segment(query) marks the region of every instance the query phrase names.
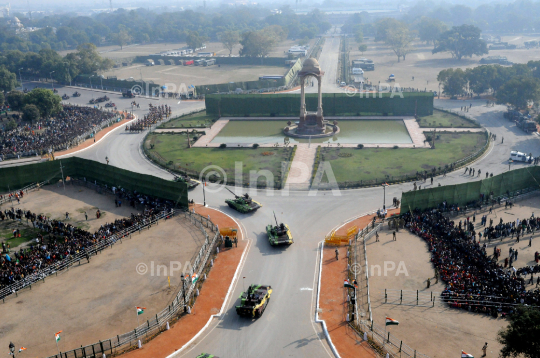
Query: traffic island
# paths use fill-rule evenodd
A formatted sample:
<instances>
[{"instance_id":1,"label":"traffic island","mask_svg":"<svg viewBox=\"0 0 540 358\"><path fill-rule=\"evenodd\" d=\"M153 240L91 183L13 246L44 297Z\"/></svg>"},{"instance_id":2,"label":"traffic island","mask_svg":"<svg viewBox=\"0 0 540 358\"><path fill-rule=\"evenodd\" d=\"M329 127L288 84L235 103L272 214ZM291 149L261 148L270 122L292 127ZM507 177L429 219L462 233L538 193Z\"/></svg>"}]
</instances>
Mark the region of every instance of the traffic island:
<instances>
[{"instance_id":1,"label":"traffic island","mask_svg":"<svg viewBox=\"0 0 540 358\"><path fill-rule=\"evenodd\" d=\"M195 303L191 308L191 313L183 316L167 330L157 336L152 340L143 345L141 349L136 349L125 354L124 357L135 358L159 358L166 357L181 349L205 329L214 315L222 314L221 310L244 252L248 244L244 238L236 221L222 212L197 204L190 206L190 209L205 217L209 216L211 221L220 228L230 227L238 229L238 246L234 248L221 248L212 268L209 273L202 287L200 296L196 299Z\"/></svg>"}]
</instances>

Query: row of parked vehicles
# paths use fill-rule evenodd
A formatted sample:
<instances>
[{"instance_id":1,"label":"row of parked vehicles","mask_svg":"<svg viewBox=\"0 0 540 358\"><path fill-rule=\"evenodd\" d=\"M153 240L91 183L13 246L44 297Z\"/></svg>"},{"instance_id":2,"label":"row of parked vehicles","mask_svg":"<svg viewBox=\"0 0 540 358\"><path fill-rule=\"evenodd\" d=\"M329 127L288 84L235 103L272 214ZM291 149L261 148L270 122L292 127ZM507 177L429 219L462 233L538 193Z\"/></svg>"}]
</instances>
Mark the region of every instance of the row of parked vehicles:
<instances>
[{"instance_id":1,"label":"row of parked vehicles","mask_svg":"<svg viewBox=\"0 0 540 358\"><path fill-rule=\"evenodd\" d=\"M517 127L521 129L527 133L537 132L537 128L536 123L528 112L523 113L515 109L508 108L507 112L505 112L503 116L507 119L515 122Z\"/></svg>"}]
</instances>

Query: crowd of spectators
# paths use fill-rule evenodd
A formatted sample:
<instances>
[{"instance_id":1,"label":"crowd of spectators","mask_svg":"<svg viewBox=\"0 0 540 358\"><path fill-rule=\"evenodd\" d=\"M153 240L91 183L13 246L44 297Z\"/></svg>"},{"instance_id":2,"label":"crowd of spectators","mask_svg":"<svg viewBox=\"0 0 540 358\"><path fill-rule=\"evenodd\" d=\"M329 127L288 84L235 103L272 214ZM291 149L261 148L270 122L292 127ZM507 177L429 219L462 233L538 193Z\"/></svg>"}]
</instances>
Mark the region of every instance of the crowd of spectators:
<instances>
[{"instance_id":1,"label":"crowd of spectators","mask_svg":"<svg viewBox=\"0 0 540 358\"><path fill-rule=\"evenodd\" d=\"M18 156L40 155L48 153L50 149L57 150L65 149L77 137L85 133L106 120L112 119L116 113L102 111L94 108L64 105L63 110L53 117L49 119L45 119L33 124L23 124L18 126L14 129L4 132L0 130L0 160L7 159Z\"/></svg>"},{"instance_id":2,"label":"crowd of spectators","mask_svg":"<svg viewBox=\"0 0 540 358\"><path fill-rule=\"evenodd\" d=\"M427 242L431 256L431 261L435 267L437 277L447 284L442 298L453 307L494 315L512 313L512 304L540 305L540 290L536 289L526 290L526 274L540 271L540 265L517 269L510 265L506 267L497 263L502 251L494 246L492 256L487 251L487 242L499 242L502 238L531 232L540 227L540 221L534 217L507 223L500 222L494 227L492 219L488 226L486 217L482 217L478 233L473 223L476 218L463 220L456 223L446 216L438 208L424 211L416 210L403 215L405 226L410 232L419 236ZM509 256L517 258L516 251L510 251ZM484 240L481 244L482 231L484 235ZM531 277L528 283L533 283Z\"/></svg>"},{"instance_id":3,"label":"crowd of spectators","mask_svg":"<svg viewBox=\"0 0 540 358\"><path fill-rule=\"evenodd\" d=\"M43 215L12 208L0 212L0 221L9 220L27 222L41 233L26 247L18 251L10 251L8 246L3 243L2 248L3 255L0 255L0 290L31 275L39 274L39 271L64 259L80 254L84 255L86 250L103 240L107 239L112 235L130 227L142 227L153 220L162 211L170 212L173 207L174 203L133 192L128 192L122 189L117 189L115 203L122 199L127 200L132 207L140 206L144 208L141 214L133 214L129 217L118 219L113 222L102 225L93 234L66 222L52 219ZM12 234L16 237L19 233L16 229ZM85 258L90 259L88 252ZM69 219L68 212L65 219Z\"/></svg>"}]
</instances>

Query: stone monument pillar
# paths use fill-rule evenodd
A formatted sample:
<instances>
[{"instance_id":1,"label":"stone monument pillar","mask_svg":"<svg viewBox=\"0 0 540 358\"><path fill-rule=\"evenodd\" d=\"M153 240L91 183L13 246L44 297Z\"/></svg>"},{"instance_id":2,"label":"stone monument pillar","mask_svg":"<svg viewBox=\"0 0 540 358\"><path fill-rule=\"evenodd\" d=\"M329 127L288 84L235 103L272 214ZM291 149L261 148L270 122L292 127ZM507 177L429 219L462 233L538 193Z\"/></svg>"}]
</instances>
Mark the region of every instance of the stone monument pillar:
<instances>
[{"instance_id":1,"label":"stone monument pillar","mask_svg":"<svg viewBox=\"0 0 540 358\"><path fill-rule=\"evenodd\" d=\"M322 77L324 73L320 68L320 66L315 58L309 58L304 61L301 71L298 74L300 79L301 93L300 119L297 131L300 134L320 134L325 133L326 127L323 116L322 103ZM316 112L308 112L306 107L305 98L305 86L306 78L311 77L309 76L316 77L318 84L318 103Z\"/></svg>"}]
</instances>

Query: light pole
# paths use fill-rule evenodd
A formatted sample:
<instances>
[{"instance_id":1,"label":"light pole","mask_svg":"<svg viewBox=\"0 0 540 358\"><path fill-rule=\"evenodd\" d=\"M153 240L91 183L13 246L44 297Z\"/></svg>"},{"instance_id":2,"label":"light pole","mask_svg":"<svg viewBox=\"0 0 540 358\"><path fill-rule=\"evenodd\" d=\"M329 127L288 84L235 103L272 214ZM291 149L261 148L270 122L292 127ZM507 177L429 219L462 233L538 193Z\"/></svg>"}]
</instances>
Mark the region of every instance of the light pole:
<instances>
[{"instance_id":1,"label":"light pole","mask_svg":"<svg viewBox=\"0 0 540 358\"><path fill-rule=\"evenodd\" d=\"M388 184L384 183L383 185L382 183L383 189L383 210L385 210L385 189L387 185L388 187Z\"/></svg>"},{"instance_id":2,"label":"light pole","mask_svg":"<svg viewBox=\"0 0 540 358\"><path fill-rule=\"evenodd\" d=\"M20 72L22 68L19 69L19 74L20 78L22 91L24 91L24 86L23 84L21 72Z\"/></svg>"},{"instance_id":3,"label":"light pole","mask_svg":"<svg viewBox=\"0 0 540 358\"><path fill-rule=\"evenodd\" d=\"M186 302L185 291L185 285L184 276L185 275L181 274L182 285L183 297L184 309L184 313L187 312Z\"/></svg>"},{"instance_id":4,"label":"light pole","mask_svg":"<svg viewBox=\"0 0 540 358\"><path fill-rule=\"evenodd\" d=\"M63 63L68 65L67 69L69 81L70 83L70 87L71 85L71 80L72 82L71 78L69 66L69 63L64 61Z\"/></svg>"},{"instance_id":5,"label":"light pole","mask_svg":"<svg viewBox=\"0 0 540 358\"><path fill-rule=\"evenodd\" d=\"M56 72L55 71L51 71L53 72L50 72L50 76L52 85L53 93L54 91L54 82L52 78L52 73Z\"/></svg>"},{"instance_id":6,"label":"light pole","mask_svg":"<svg viewBox=\"0 0 540 358\"><path fill-rule=\"evenodd\" d=\"M205 192L206 181L203 178L203 195L204 207L208 206L206 205Z\"/></svg>"},{"instance_id":7,"label":"light pole","mask_svg":"<svg viewBox=\"0 0 540 358\"><path fill-rule=\"evenodd\" d=\"M10 355L11 355L15 358L14 352L15 350L15 346L11 341L9 345Z\"/></svg>"},{"instance_id":8,"label":"light pole","mask_svg":"<svg viewBox=\"0 0 540 358\"><path fill-rule=\"evenodd\" d=\"M92 100L94 97L94 93L93 95L92 87L91 78L95 76L93 75L89 77L91 90L92 94Z\"/></svg>"}]
</instances>

